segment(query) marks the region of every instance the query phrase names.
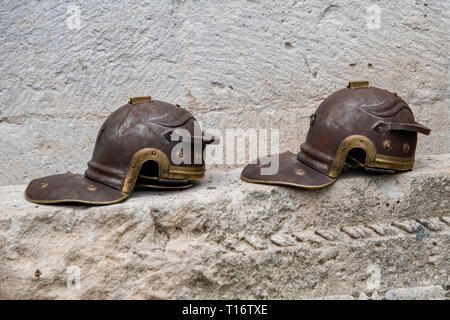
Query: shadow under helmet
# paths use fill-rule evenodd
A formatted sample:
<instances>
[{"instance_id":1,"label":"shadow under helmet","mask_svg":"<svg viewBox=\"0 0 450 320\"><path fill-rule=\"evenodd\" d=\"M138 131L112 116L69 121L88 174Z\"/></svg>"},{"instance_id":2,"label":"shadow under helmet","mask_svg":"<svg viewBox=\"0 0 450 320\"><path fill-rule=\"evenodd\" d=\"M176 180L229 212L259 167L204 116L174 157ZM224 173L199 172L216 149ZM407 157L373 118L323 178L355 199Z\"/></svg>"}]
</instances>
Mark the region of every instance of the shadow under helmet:
<instances>
[{"instance_id":1,"label":"shadow under helmet","mask_svg":"<svg viewBox=\"0 0 450 320\"><path fill-rule=\"evenodd\" d=\"M48 176L31 181L25 192L26 199L32 202L46 204L68 202L76 202L97 205L103 205L117 203L127 198L136 186L163 189L177 189L189 187L193 185L192 181L200 179L205 175L205 165L203 155L206 144L214 142L214 137L208 137L202 132L198 123L191 113L177 105L151 99L151 97L130 98L129 103L116 110L108 117L99 130L96 140L92 158L88 163L88 168L83 175L70 173Z\"/></svg>"},{"instance_id":2,"label":"shadow under helmet","mask_svg":"<svg viewBox=\"0 0 450 320\"><path fill-rule=\"evenodd\" d=\"M301 146L300 151L297 155L287 152L258 159L244 168L241 177L244 181L258 183L287 185L311 189L321 188L331 184L338 178L346 162L370 172L390 172L410 170L413 168L418 132L429 135L430 129L416 122L412 111L405 101L395 93L374 87L370 87L368 81L350 82L348 87L337 91L326 98L310 118L310 126L306 140ZM272 175L266 175L261 172L264 168L269 166L274 156L278 158L279 168L278 172Z\"/></svg>"}]
</instances>

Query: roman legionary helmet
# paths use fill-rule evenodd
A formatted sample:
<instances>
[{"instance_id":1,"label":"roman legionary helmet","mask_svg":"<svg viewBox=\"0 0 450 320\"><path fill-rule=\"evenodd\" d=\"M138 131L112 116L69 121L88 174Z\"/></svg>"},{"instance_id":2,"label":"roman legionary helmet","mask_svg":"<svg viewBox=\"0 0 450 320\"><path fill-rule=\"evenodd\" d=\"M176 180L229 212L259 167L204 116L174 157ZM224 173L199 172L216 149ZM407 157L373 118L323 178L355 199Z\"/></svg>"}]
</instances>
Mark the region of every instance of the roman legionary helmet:
<instances>
[{"instance_id":1,"label":"roman legionary helmet","mask_svg":"<svg viewBox=\"0 0 450 320\"><path fill-rule=\"evenodd\" d=\"M150 97L130 98L129 103L118 109L109 116L101 127L98 133L92 158L88 163L88 168L83 175L70 173L54 175L33 180L28 186L25 192L26 199L32 202L48 204L66 202L76 202L97 205L113 204L122 201L131 194L135 186L162 189L177 189L189 187L193 185L192 181L203 178L205 170L205 165L203 156L205 145L214 141L214 137L205 135L201 130L198 123L191 113L177 105L151 99Z\"/></svg>"},{"instance_id":2,"label":"roman legionary helmet","mask_svg":"<svg viewBox=\"0 0 450 320\"><path fill-rule=\"evenodd\" d=\"M245 182L288 185L310 189L322 188L333 183L341 173L345 163L362 168L366 171L383 173L409 170L413 168L418 132L429 135L430 129L416 122L412 111L405 101L396 94L385 90L369 86L369 82L351 82L347 88L339 90L326 98L310 118L310 126L305 143L301 144L300 151L297 155L287 152L277 155L279 170L273 175L264 174L262 170L274 159L274 155L262 158L244 168L241 177Z\"/></svg>"}]
</instances>

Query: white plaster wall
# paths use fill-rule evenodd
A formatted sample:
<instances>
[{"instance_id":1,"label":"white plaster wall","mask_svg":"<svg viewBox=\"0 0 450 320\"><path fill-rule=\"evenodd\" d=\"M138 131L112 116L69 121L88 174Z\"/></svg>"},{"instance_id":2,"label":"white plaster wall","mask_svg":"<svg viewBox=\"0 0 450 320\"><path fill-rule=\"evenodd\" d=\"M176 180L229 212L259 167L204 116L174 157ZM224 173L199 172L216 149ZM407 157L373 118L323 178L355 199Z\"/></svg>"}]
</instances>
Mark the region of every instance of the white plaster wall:
<instances>
[{"instance_id":1,"label":"white plaster wall","mask_svg":"<svg viewBox=\"0 0 450 320\"><path fill-rule=\"evenodd\" d=\"M52 0L24 1L1 1L0 10L0 184L24 184L34 177L68 171L83 172L90 157L98 128L110 112L125 104L130 96L147 95L184 106L193 112L206 128L280 128L280 149L297 151L307 132L309 115L327 95L346 85L349 80L369 79L370 84L396 92L410 104L418 120L434 129L430 137L419 136L418 154L440 154L449 152L449 21L450 3L445 0L415 1L346 1L342 0L302 1L59 1ZM379 28L372 29L374 12L367 9L374 5L381 10Z\"/></svg>"}]
</instances>

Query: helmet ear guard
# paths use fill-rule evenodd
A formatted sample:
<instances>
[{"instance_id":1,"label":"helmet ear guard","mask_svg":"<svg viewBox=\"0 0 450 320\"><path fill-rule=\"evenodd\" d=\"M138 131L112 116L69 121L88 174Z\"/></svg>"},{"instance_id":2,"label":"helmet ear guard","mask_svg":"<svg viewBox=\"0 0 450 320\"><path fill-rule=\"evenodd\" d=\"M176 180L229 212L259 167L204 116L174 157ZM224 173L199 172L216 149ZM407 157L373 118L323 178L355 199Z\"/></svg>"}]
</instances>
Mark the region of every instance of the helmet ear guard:
<instances>
[{"instance_id":1,"label":"helmet ear guard","mask_svg":"<svg viewBox=\"0 0 450 320\"><path fill-rule=\"evenodd\" d=\"M144 163L150 160L155 161L158 165L158 177L142 177L141 178L158 181L162 179L189 180L197 180L203 178L205 171L205 166L195 167L175 166L171 165L165 153L160 150L152 148L144 148L135 153L132 159L122 188L122 192L131 193L139 177L139 173Z\"/></svg>"},{"instance_id":2,"label":"helmet ear guard","mask_svg":"<svg viewBox=\"0 0 450 320\"><path fill-rule=\"evenodd\" d=\"M352 149L356 148L360 148L364 150L366 154L365 158L364 163L360 162L360 166L374 166L376 157L376 148L372 141L366 137L361 135L351 135L346 138L341 142L335 155L334 161L328 174L330 177L337 178L340 174L345 163L347 159L348 154Z\"/></svg>"},{"instance_id":3,"label":"helmet ear guard","mask_svg":"<svg viewBox=\"0 0 450 320\"><path fill-rule=\"evenodd\" d=\"M158 173L158 177L168 177L169 161L165 153L157 149L151 148L142 149L135 153L132 159L125 179L122 188L122 192L131 193L135 185L139 175L142 165L147 161L153 160L157 163L159 168Z\"/></svg>"},{"instance_id":4,"label":"helmet ear guard","mask_svg":"<svg viewBox=\"0 0 450 320\"><path fill-rule=\"evenodd\" d=\"M359 167L363 167L365 171L379 173L392 173L396 171L404 171L412 169L414 162L414 157L400 157L388 156L380 154L377 154L375 144L367 137L360 135L351 135L344 139L339 146L335 156L334 161L328 174L330 177L337 178L341 173L345 163L349 160L351 164ZM365 156L364 163L357 159L352 158L348 158L349 152L355 148L359 148L365 151Z\"/></svg>"}]
</instances>

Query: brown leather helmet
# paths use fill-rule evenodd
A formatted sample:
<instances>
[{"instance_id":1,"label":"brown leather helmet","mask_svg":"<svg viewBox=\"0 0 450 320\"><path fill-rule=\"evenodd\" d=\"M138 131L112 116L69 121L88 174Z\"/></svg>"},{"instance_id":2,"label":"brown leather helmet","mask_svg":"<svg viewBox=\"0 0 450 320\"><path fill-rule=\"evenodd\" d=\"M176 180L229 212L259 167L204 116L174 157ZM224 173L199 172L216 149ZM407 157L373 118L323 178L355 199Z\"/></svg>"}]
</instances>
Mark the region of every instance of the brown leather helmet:
<instances>
[{"instance_id":1,"label":"brown leather helmet","mask_svg":"<svg viewBox=\"0 0 450 320\"><path fill-rule=\"evenodd\" d=\"M84 175L68 173L55 175L32 180L25 191L25 198L31 202L46 204L68 202L75 202L100 205L113 204L121 201L128 197L136 186L164 189L177 189L189 187L193 185L192 181L203 178L205 167L203 156L205 145L214 141L214 137L208 137L201 131L198 123L191 113L177 105L151 99L150 97L130 98L129 103L118 109L109 116L103 124L98 133L92 158L88 163L88 167Z\"/></svg>"},{"instance_id":2,"label":"brown leather helmet","mask_svg":"<svg viewBox=\"0 0 450 320\"><path fill-rule=\"evenodd\" d=\"M262 158L244 168L241 177L245 182L288 185L310 189L322 188L333 183L340 174L345 163L362 168L366 171L375 172L390 172L411 170L413 166L418 132L429 135L430 129L415 122L413 113L405 101L395 94L385 90L369 86L367 81L361 82L351 82L347 88L339 90L326 98L310 118L310 126L305 143L301 144L301 150L297 155L287 152ZM263 174L262 170L272 162L277 157L279 169L274 175Z\"/></svg>"}]
</instances>

